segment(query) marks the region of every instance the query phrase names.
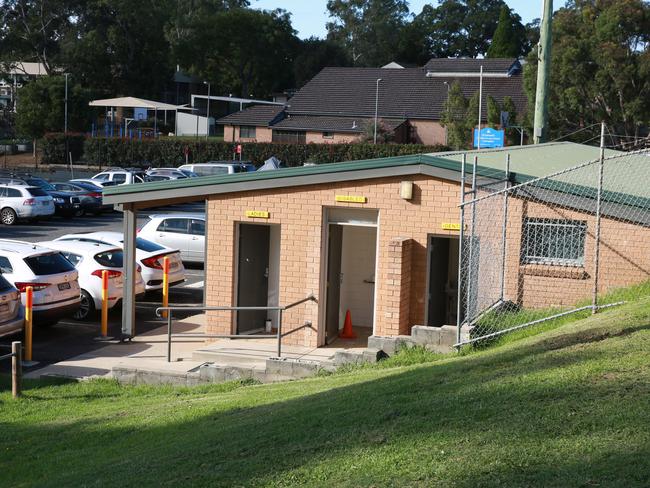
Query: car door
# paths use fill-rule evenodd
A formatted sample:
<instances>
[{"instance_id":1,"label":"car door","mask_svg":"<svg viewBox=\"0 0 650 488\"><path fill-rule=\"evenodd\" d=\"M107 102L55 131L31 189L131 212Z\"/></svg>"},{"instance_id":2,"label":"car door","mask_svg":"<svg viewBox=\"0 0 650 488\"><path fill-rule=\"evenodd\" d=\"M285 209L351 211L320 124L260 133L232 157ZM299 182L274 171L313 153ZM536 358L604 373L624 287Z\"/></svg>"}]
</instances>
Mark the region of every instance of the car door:
<instances>
[{"instance_id":1,"label":"car door","mask_svg":"<svg viewBox=\"0 0 650 488\"><path fill-rule=\"evenodd\" d=\"M204 262L205 238L205 221L200 219L191 219L190 226L190 234L188 254L190 260L197 262Z\"/></svg>"},{"instance_id":2,"label":"car door","mask_svg":"<svg viewBox=\"0 0 650 488\"><path fill-rule=\"evenodd\" d=\"M186 218L180 218L170 217L162 220L157 229L155 235L155 241L163 245L179 250L183 260L191 260L189 252L189 243L190 237L189 229L190 219Z\"/></svg>"}]
</instances>

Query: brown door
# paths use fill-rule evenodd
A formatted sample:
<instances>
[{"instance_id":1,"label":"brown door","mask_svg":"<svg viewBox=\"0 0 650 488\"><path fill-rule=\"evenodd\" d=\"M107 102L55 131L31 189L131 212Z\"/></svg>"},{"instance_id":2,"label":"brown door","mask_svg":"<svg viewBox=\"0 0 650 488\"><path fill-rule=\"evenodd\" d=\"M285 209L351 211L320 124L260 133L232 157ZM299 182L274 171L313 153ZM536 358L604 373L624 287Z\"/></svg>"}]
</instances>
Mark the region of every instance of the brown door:
<instances>
[{"instance_id":1,"label":"brown door","mask_svg":"<svg viewBox=\"0 0 650 488\"><path fill-rule=\"evenodd\" d=\"M262 225L241 224L239 228L238 293L237 307L255 307L259 306L266 307L268 303L269 246L270 238L270 227ZM260 329L264 329L267 316L267 310L257 310L253 311L237 311L237 333L242 334Z\"/></svg>"},{"instance_id":2,"label":"brown door","mask_svg":"<svg viewBox=\"0 0 650 488\"><path fill-rule=\"evenodd\" d=\"M328 252L327 284L326 323L326 342L330 343L338 337L339 329L340 297L341 264L342 242L342 226L330 224L329 229Z\"/></svg>"},{"instance_id":3,"label":"brown door","mask_svg":"<svg viewBox=\"0 0 650 488\"><path fill-rule=\"evenodd\" d=\"M428 295L427 326L438 327L445 325L447 308L447 300L446 285L448 276L449 256L449 239L443 238L429 237L428 255L429 264L428 275Z\"/></svg>"}]
</instances>

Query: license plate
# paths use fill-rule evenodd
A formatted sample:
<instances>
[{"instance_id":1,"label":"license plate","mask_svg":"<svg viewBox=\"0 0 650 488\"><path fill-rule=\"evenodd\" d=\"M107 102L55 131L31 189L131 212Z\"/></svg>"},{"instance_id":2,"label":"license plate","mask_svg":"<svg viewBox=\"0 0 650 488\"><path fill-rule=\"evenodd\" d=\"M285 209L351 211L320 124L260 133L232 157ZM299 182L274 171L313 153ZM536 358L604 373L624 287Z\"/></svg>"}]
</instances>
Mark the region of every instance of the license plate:
<instances>
[{"instance_id":1,"label":"license plate","mask_svg":"<svg viewBox=\"0 0 650 488\"><path fill-rule=\"evenodd\" d=\"M48 201L44 201L43 200L42 205L47 206L49 206L50 203Z\"/></svg>"},{"instance_id":2,"label":"license plate","mask_svg":"<svg viewBox=\"0 0 650 488\"><path fill-rule=\"evenodd\" d=\"M61 290L67 290L71 288L69 283L65 282L67 283L62 283L58 284L58 289Z\"/></svg>"},{"instance_id":3,"label":"license plate","mask_svg":"<svg viewBox=\"0 0 650 488\"><path fill-rule=\"evenodd\" d=\"M0 312L5 312L9 310L9 305L7 304L0 304Z\"/></svg>"}]
</instances>

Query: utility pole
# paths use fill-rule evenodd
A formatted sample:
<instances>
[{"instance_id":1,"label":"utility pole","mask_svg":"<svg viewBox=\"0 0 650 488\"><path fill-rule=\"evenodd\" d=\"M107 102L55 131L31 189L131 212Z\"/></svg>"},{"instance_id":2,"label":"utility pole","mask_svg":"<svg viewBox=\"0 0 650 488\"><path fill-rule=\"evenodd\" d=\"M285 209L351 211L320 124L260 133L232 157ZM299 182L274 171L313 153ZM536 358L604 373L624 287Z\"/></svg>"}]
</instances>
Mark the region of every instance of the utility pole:
<instances>
[{"instance_id":1,"label":"utility pole","mask_svg":"<svg viewBox=\"0 0 650 488\"><path fill-rule=\"evenodd\" d=\"M378 116L378 112L379 90L379 85L382 80L381 78L380 78L376 80L376 91L375 104L374 127L374 133L373 142L376 146L377 142L377 136Z\"/></svg>"},{"instance_id":2,"label":"utility pole","mask_svg":"<svg viewBox=\"0 0 650 488\"><path fill-rule=\"evenodd\" d=\"M483 84L483 67L481 64L480 68L479 91L479 96L478 119L478 124L477 145L477 149L481 149L481 136L482 114L482 106Z\"/></svg>"},{"instance_id":3,"label":"utility pole","mask_svg":"<svg viewBox=\"0 0 650 488\"><path fill-rule=\"evenodd\" d=\"M69 156L68 133L67 135L68 129L68 78L69 74L65 72L65 84L64 107L64 127L65 149L66 151L65 156L66 161Z\"/></svg>"},{"instance_id":4,"label":"utility pole","mask_svg":"<svg viewBox=\"0 0 650 488\"><path fill-rule=\"evenodd\" d=\"M548 89L551 63L552 29L553 0L544 0L543 16L540 31L540 40L538 46L538 67L535 105L534 128L533 138L535 145L546 141L548 133Z\"/></svg>"}]
</instances>

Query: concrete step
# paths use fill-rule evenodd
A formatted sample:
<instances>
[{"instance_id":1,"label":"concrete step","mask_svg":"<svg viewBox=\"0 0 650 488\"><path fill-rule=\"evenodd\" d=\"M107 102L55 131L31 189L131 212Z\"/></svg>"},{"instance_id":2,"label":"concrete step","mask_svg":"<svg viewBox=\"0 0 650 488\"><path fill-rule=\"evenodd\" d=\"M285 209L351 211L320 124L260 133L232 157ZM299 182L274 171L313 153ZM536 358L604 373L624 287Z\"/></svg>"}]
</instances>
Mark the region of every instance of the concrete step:
<instances>
[{"instance_id":1,"label":"concrete step","mask_svg":"<svg viewBox=\"0 0 650 488\"><path fill-rule=\"evenodd\" d=\"M273 355L265 351L234 350L228 349L211 349L207 348L194 351L192 355L192 360L214 363L221 365L225 365L243 367L255 367L264 369L266 365L266 360Z\"/></svg>"}]
</instances>

